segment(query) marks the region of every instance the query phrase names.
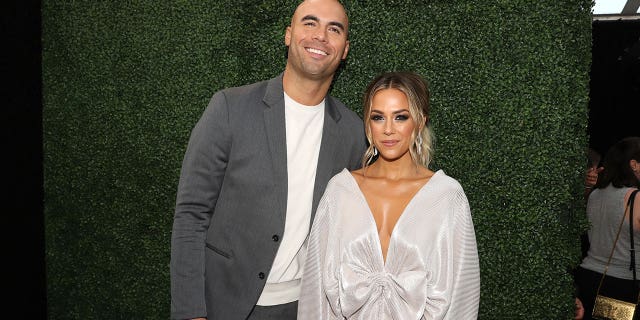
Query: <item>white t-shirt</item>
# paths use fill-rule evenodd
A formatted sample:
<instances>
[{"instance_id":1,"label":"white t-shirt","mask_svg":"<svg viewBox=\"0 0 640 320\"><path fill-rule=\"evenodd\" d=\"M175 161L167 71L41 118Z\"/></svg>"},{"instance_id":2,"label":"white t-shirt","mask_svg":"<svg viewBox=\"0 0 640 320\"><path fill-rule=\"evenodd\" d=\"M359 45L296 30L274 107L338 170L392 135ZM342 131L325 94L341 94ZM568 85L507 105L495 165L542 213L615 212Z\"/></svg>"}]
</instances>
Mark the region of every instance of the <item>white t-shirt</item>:
<instances>
[{"instance_id":1,"label":"white t-shirt","mask_svg":"<svg viewBox=\"0 0 640 320\"><path fill-rule=\"evenodd\" d=\"M264 289L257 303L264 306L282 304L298 300L300 295L300 280L302 276L304 260L306 255L305 241L310 227L313 196L317 165L322 136L324 120L325 100L315 106L308 106L297 103L285 93L285 113L287 158L288 190L285 229L280 245Z\"/></svg>"}]
</instances>

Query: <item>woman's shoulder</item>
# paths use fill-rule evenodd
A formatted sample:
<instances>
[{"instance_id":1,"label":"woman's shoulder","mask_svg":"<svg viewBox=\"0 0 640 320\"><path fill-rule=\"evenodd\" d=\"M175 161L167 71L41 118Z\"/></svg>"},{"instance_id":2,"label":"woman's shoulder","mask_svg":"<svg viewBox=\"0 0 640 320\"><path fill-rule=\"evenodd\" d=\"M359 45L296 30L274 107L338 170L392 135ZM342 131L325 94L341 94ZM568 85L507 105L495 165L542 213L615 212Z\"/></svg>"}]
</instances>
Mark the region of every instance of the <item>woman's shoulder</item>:
<instances>
[{"instance_id":1,"label":"woman's shoulder","mask_svg":"<svg viewBox=\"0 0 640 320\"><path fill-rule=\"evenodd\" d=\"M448 175L441 169L437 170L431 179L430 183L433 182L434 186L446 192L458 191L459 192L464 192L462 186L458 180Z\"/></svg>"},{"instance_id":2,"label":"woman's shoulder","mask_svg":"<svg viewBox=\"0 0 640 320\"><path fill-rule=\"evenodd\" d=\"M352 183L353 177L350 171L346 168L341 171L333 176L329 181L326 188L327 191L332 190L339 189L343 189L345 188L350 189Z\"/></svg>"},{"instance_id":3,"label":"woman's shoulder","mask_svg":"<svg viewBox=\"0 0 640 320\"><path fill-rule=\"evenodd\" d=\"M629 187L626 191L625 198L627 202L631 199L631 196L635 194L634 198L633 196L634 201L640 201L640 194L639 189L633 187Z\"/></svg>"}]
</instances>

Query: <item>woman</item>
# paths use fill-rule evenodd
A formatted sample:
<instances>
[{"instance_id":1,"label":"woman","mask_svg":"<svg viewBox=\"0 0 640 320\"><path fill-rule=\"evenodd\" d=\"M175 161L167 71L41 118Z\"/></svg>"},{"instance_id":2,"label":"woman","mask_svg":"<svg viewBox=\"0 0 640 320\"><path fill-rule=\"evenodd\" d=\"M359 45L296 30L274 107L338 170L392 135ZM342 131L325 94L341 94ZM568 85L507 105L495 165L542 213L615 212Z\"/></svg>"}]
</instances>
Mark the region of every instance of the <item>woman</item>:
<instances>
[{"instance_id":1,"label":"woman","mask_svg":"<svg viewBox=\"0 0 640 320\"><path fill-rule=\"evenodd\" d=\"M613 145L605 156L603 164L604 169L600 174L594 189L588 197L586 213L591 225L588 234L590 245L587 255L577 269L575 274L578 291L578 296L584 306L584 319L591 319L592 311L599 284L612 251L611 262L607 268L606 275L599 294L626 301L635 302L638 298L637 286L633 282L633 272L630 268L631 261L630 250L630 234L628 218L629 210L627 206L630 196L640 185L640 137L630 137L622 140ZM633 211L633 222L634 246L640 250L640 192L635 197ZM635 267L639 265L640 255L636 255ZM620 228L619 239L615 241ZM624 220L621 230L620 225L624 216Z\"/></svg>"},{"instance_id":2,"label":"woman","mask_svg":"<svg viewBox=\"0 0 640 320\"><path fill-rule=\"evenodd\" d=\"M370 145L363 158L363 168L353 172L344 170L331 180L320 203L310 235L298 311L298 319L403 319L476 319L479 301L479 266L475 236L468 201L459 183L440 170L436 172L429 170L428 166L432 153L432 139L428 125L429 97L426 82L415 73L393 72L378 76L367 88L364 101L365 130Z\"/></svg>"}]
</instances>

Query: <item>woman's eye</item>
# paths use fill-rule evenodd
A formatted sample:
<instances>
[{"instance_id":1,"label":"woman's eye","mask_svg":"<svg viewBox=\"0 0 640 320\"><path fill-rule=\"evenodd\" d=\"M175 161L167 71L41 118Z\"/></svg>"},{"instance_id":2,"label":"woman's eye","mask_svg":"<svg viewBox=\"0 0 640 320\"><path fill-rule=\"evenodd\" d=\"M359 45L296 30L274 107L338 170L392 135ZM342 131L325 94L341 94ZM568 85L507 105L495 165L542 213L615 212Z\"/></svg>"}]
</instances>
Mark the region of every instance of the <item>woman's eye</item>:
<instances>
[{"instance_id":1,"label":"woman's eye","mask_svg":"<svg viewBox=\"0 0 640 320\"><path fill-rule=\"evenodd\" d=\"M396 120L404 121L409 119L409 116L407 115L397 115L396 118Z\"/></svg>"},{"instance_id":2,"label":"woman's eye","mask_svg":"<svg viewBox=\"0 0 640 320\"><path fill-rule=\"evenodd\" d=\"M374 121L379 121L383 120L383 117L379 115L373 115L372 117L371 115L371 120Z\"/></svg>"}]
</instances>

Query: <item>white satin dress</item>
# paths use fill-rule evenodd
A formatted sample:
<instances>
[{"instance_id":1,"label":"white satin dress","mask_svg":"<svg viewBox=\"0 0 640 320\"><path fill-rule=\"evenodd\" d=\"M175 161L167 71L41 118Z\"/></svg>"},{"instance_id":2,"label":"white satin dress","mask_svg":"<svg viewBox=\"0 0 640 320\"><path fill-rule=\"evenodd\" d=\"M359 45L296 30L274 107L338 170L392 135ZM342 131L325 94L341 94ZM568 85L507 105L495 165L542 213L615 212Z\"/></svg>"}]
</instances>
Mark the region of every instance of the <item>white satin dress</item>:
<instances>
[{"instance_id":1,"label":"white satin dress","mask_svg":"<svg viewBox=\"0 0 640 320\"><path fill-rule=\"evenodd\" d=\"M458 182L439 170L416 194L405 208L392 233L385 262L383 258L376 224L365 198L352 174L346 169L331 179L320 202L310 234L298 310L298 319L305 320L338 319L384 320L391 319L401 320L438 319L460 320L477 319L480 291L480 274L475 234L467 198Z\"/></svg>"}]
</instances>

